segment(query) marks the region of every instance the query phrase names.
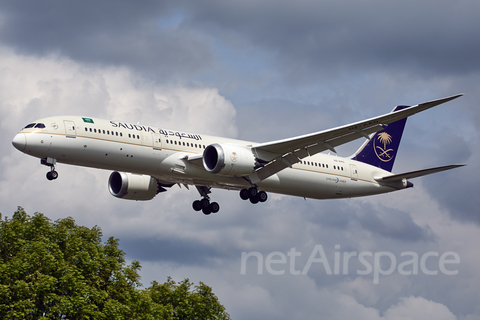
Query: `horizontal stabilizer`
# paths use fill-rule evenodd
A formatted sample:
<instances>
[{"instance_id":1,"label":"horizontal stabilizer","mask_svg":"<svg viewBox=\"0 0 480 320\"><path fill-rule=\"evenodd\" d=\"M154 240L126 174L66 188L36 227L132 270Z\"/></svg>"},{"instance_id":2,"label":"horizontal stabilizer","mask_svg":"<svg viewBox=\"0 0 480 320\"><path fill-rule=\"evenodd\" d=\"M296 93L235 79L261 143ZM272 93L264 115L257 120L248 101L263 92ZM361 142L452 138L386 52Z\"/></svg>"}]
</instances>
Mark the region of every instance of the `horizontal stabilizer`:
<instances>
[{"instance_id":1,"label":"horizontal stabilizer","mask_svg":"<svg viewBox=\"0 0 480 320\"><path fill-rule=\"evenodd\" d=\"M409 179L423 176L443 171L453 169L459 167L466 166L464 165L446 165L448 166L444 166L426 169L409 172L398 174L383 177L379 178L373 178L378 182L391 182L400 181L404 179Z\"/></svg>"}]
</instances>

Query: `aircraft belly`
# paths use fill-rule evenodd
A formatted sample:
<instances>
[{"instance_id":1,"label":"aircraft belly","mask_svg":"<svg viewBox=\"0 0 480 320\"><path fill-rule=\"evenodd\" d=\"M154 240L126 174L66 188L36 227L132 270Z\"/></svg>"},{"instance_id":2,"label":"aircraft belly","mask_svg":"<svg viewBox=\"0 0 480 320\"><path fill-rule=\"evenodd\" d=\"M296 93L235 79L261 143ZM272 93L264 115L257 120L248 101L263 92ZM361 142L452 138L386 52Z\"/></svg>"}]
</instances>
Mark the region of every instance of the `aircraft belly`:
<instances>
[{"instance_id":1,"label":"aircraft belly","mask_svg":"<svg viewBox=\"0 0 480 320\"><path fill-rule=\"evenodd\" d=\"M343 196L347 189L347 185L346 178L323 173L297 169L287 169L277 174L279 178L279 187L271 191L284 194L318 199L337 198Z\"/></svg>"},{"instance_id":2,"label":"aircraft belly","mask_svg":"<svg viewBox=\"0 0 480 320\"><path fill-rule=\"evenodd\" d=\"M266 191L289 195L317 199L347 198L394 191L380 186L376 183L372 181L366 181L357 179L353 179L344 175L339 175L295 169L287 169L278 173L278 184L275 186L266 185L264 190Z\"/></svg>"},{"instance_id":3,"label":"aircraft belly","mask_svg":"<svg viewBox=\"0 0 480 320\"><path fill-rule=\"evenodd\" d=\"M57 159L58 162L63 163L103 169L123 171L135 173L152 174L157 173L161 154L152 148L136 145L78 137L74 138L70 138L63 136L58 136L52 144L53 146L47 156Z\"/></svg>"}]
</instances>

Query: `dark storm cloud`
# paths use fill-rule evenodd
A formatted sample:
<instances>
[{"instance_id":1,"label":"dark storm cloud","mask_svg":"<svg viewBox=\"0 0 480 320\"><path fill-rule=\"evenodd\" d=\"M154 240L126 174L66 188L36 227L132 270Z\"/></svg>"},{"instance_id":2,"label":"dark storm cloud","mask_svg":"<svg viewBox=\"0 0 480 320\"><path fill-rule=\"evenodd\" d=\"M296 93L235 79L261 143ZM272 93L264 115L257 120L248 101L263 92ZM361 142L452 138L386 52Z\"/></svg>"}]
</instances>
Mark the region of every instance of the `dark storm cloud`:
<instances>
[{"instance_id":1,"label":"dark storm cloud","mask_svg":"<svg viewBox=\"0 0 480 320\"><path fill-rule=\"evenodd\" d=\"M377 209L369 204L364 204L361 212L357 214L360 225L367 230L382 237L395 239L403 241L430 241L434 239L434 235L432 231L428 226L422 227L416 224L408 213L398 210L381 206Z\"/></svg>"},{"instance_id":2,"label":"dark storm cloud","mask_svg":"<svg viewBox=\"0 0 480 320\"><path fill-rule=\"evenodd\" d=\"M132 239L126 238L122 238L120 247L128 254L129 258L144 261L169 262L184 265L207 265L214 259L219 258L223 259L228 258L227 254L221 252L217 247L200 243L201 242L195 240L168 238L170 239L140 238Z\"/></svg>"},{"instance_id":3,"label":"dark storm cloud","mask_svg":"<svg viewBox=\"0 0 480 320\"><path fill-rule=\"evenodd\" d=\"M436 237L428 226L422 227L415 223L409 213L384 206L374 207L371 203L352 201L339 203L335 200L330 201L322 201L322 210L319 211L311 210L307 214L308 221L322 226L339 230L352 230L359 225L364 230L369 231L372 235L404 242L431 241Z\"/></svg>"},{"instance_id":4,"label":"dark storm cloud","mask_svg":"<svg viewBox=\"0 0 480 320\"><path fill-rule=\"evenodd\" d=\"M232 44L236 42L242 45L246 42L276 53L280 59L283 71L298 77L302 72L311 73L311 67L337 72L342 71L350 72L373 67L389 68L393 67L400 71L408 70L431 74L467 72L479 69L480 41L476 35L480 27L480 21L477 16L480 6L478 1L453 2L449 1L345 1L243 1L239 2L225 1L193 2L189 5L194 7L188 20L190 24L220 35Z\"/></svg>"},{"instance_id":5,"label":"dark storm cloud","mask_svg":"<svg viewBox=\"0 0 480 320\"><path fill-rule=\"evenodd\" d=\"M480 69L480 41L476 35L480 22L476 15L480 8L480 3L473 1L452 2L448 1L408 1L388 2L375 0L369 1L266 1L212 1L100 1L63 2L45 1L5 1L0 4L2 19L0 41L24 53L41 55L53 52L64 54L78 61L126 65L164 77L192 75L213 63L215 46L211 38L217 36L235 52L251 47L259 48L277 57L282 67L278 70L292 79L301 79L313 74L312 70L329 73L348 72L376 68L392 68L398 71L413 71L423 75L468 72Z\"/></svg>"},{"instance_id":6,"label":"dark storm cloud","mask_svg":"<svg viewBox=\"0 0 480 320\"><path fill-rule=\"evenodd\" d=\"M5 1L0 4L2 23L0 30L0 41L22 53L37 55L44 55L53 53L65 55L78 61L111 65L125 65L166 78L178 75L190 75L201 69L211 62L211 54L203 38L193 35L193 30L182 30L175 27L181 19L181 14L166 1L144 1L140 2L126 1L83 1L79 2L63 1L26 1L21 3L16 1ZM172 17L179 17L179 21L172 20Z\"/></svg>"},{"instance_id":7,"label":"dark storm cloud","mask_svg":"<svg viewBox=\"0 0 480 320\"><path fill-rule=\"evenodd\" d=\"M478 181L475 173L480 169L478 164L472 161L467 166L447 172L442 175L433 175L423 182L426 189L432 197L435 197L443 209L447 210L452 218L467 223L473 222L480 226L480 197L477 196L478 190Z\"/></svg>"}]
</instances>

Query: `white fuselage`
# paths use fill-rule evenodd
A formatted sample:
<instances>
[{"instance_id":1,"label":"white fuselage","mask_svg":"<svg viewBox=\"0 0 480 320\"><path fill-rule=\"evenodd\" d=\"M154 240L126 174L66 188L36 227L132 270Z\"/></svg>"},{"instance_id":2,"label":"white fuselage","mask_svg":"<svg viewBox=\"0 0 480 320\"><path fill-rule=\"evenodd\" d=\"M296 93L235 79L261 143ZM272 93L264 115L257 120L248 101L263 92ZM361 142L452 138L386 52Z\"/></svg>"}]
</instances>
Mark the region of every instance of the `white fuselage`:
<instances>
[{"instance_id":1,"label":"white fuselage","mask_svg":"<svg viewBox=\"0 0 480 320\"><path fill-rule=\"evenodd\" d=\"M140 174L149 175L164 183L175 183L238 190L250 187L249 180L242 177L218 175L207 171L201 166L187 160L187 156L202 155L206 146L216 143L227 143L247 147L254 146L253 142L244 141L184 132L102 119L67 116L40 119L34 122L44 124L45 128L24 128L14 139L15 147L26 154L40 158L51 158L60 163ZM257 184L258 189L270 192L316 199L347 198L383 193L398 190L398 189L376 183L375 178L391 175L391 173L364 163L346 158L324 154L318 154L307 158L265 179Z\"/></svg>"}]
</instances>

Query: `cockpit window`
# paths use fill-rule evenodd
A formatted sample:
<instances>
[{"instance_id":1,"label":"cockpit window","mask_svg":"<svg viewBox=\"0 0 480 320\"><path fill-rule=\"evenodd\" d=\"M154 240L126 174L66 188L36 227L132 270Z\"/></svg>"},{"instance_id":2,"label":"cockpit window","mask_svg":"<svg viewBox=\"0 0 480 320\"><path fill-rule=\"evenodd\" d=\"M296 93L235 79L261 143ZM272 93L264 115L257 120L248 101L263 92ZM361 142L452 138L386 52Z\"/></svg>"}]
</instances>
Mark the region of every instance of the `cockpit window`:
<instances>
[{"instance_id":1,"label":"cockpit window","mask_svg":"<svg viewBox=\"0 0 480 320\"><path fill-rule=\"evenodd\" d=\"M24 127L24 129L31 128L33 128L34 127L36 123L30 123L32 124L28 124L28 125Z\"/></svg>"},{"instance_id":2,"label":"cockpit window","mask_svg":"<svg viewBox=\"0 0 480 320\"><path fill-rule=\"evenodd\" d=\"M36 124L34 128L38 128L42 129L46 127L43 123L39 123L37 124Z\"/></svg>"}]
</instances>

